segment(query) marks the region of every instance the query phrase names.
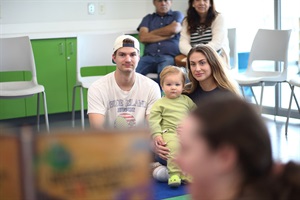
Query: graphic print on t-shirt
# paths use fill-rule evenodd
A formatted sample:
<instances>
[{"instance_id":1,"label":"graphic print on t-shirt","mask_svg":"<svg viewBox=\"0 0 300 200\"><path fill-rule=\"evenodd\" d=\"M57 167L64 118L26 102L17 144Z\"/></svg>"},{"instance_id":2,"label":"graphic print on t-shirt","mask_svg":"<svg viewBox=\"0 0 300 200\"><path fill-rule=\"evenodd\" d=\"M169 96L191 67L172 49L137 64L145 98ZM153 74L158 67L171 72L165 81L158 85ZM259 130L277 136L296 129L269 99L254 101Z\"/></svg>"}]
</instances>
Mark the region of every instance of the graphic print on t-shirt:
<instances>
[{"instance_id":1,"label":"graphic print on t-shirt","mask_svg":"<svg viewBox=\"0 0 300 200\"><path fill-rule=\"evenodd\" d=\"M133 127L137 126L136 125L136 122L135 117L128 113L121 113L121 114L117 116L114 122L114 128L119 129L127 129Z\"/></svg>"},{"instance_id":2,"label":"graphic print on t-shirt","mask_svg":"<svg viewBox=\"0 0 300 200\"><path fill-rule=\"evenodd\" d=\"M117 100L113 100L109 101L109 108L111 109L115 109L116 115L116 116L113 120L114 122L113 127L117 129L131 128L136 126L138 122L137 121L136 117L146 116L145 115L145 110L147 106L147 104L145 100L133 99L115 99ZM143 109L137 109L139 108L145 108Z\"/></svg>"}]
</instances>

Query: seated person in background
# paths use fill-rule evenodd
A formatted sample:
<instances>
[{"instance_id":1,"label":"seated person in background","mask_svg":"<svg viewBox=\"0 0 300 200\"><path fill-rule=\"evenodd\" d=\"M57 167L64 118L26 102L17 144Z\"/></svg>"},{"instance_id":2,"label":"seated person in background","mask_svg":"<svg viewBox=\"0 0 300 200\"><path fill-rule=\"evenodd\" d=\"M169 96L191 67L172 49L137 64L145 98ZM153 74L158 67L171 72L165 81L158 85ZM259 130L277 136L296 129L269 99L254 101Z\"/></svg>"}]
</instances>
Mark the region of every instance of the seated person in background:
<instances>
[{"instance_id":1,"label":"seated person in background","mask_svg":"<svg viewBox=\"0 0 300 200\"><path fill-rule=\"evenodd\" d=\"M106 75L93 83L88 91L88 115L91 128L101 129L102 128L129 128L137 126L145 126L147 124L147 120L151 108L154 102L161 97L159 85L154 81L142 75L135 72L135 69L139 60L139 49L140 45L137 39L129 35L120 35L115 41L113 48L112 60L116 63L116 70L113 72Z\"/></svg>"},{"instance_id":2,"label":"seated person in background","mask_svg":"<svg viewBox=\"0 0 300 200\"><path fill-rule=\"evenodd\" d=\"M161 87L164 92L165 96L155 102L151 109L149 120L153 140L155 145L162 145L170 149L170 153L167 162L167 166L169 178L168 181L169 186L174 187L178 187L181 183L181 179L185 180L186 178L181 172L180 168L176 165L174 161L174 157L177 151L179 144L176 131L178 124L180 123L190 110L196 108L196 106L192 100L187 96L181 94L185 83L185 77L182 71L178 67L172 66L168 66L163 69L160 75ZM155 169L153 175L157 180L165 181L155 175Z\"/></svg>"},{"instance_id":3,"label":"seated person in background","mask_svg":"<svg viewBox=\"0 0 300 200\"><path fill-rule=\"evenodd\" d=\"M193 177L192 183L188 186L191 199L196 200L202 199L209 200L238 200L293 200L300 199L300 164L291 161L286 164L274 163L272 155L271 142L267 127L261 117L251 105L235 95L229 93L220 95L217 93L205 99L197 104L197 109L191 112L189 116L185 118L182 124L182 131L179 137L181 146L176 161L183 171L184 171Z\"/></svg>"},{"instance_id":4,"label":"seated person in background","mask_svg":"<svg viewBox=\"0 0 300 200\"><path fill-rule=\"evenodd\" d=\"M146 15L142 20L140 24L137 29L139 32L139 40L146 45L145 46L144 54L141 58L136 70L139 73L146 75L150 73L158 73L158 76L165 66L176 64L174 63L174 57L179 54L179 39L181 28L181 24L184 16L180 11L171 11L172 0L152 0L156 10L155 13ZM158 84L161 81L157 80Z\"/></svg>"},{"instance_id":5,"label":"seated person in background","mask_svg":"<svg viewBox=\"0 0 300 200\"><path fill-rule=\"evenodd\" d=\"M215 10L214 0L189 0L189 5L186 18L183 20L182 29L181 33L180 38L179 46L181 54L187 55L191 48L198 44L208 44L224 58L225 63L229 64L229 45L227 33L228 32L225 24L223 16Z\"/></svg>"}]
</instances>

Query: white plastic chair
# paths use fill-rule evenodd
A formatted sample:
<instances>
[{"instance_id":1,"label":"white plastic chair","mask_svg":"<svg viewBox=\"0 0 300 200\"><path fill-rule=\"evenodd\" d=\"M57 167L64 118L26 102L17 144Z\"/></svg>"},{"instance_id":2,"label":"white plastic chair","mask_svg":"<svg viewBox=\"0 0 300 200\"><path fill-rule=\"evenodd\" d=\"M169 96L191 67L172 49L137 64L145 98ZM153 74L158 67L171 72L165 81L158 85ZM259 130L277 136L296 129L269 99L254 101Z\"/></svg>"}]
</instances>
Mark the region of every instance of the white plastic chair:
<instances>
[{"instance_id":1,"label":"white plastic chair","mask_svg":"<svg viewBox=\"0 0 300 200\"><path fill-rule=\"evenodd\" d=\"M148 73L146 76L151 79L155 80L158 79L158 73Z\"/></svg>"},{"instance_id":2,"label":"white plastic chair","mask_svg":"<svg viewBox=\"0 0 300 200\"><path fill-rule=\"evenodd\" d=\"M298 108L299 115L300 113L300 107L296 96L294 92L294 87L297 86L295 87L300 87L300 74L299 74L297 75L289 81L289 84L291 88L291 93L290 100L289 104L287 117L285 129L285 133L287 136L288 129L289 119L290 117L291 107L293 96L294 98L294 99ZM298 97L299 99L299 96Z\"/></svg>"},{"instance_id":3,"label":"white plastic chair","mask_svg":"<svg viewBox=\"0 0 300 200\"><path fill-rule=\"evenodd\" d=\"M37 94L37 130L40 131L40 94L42 94L43 98L46 128L49 133L49 127L46 97L44 86L38 84L36 72L36 68L31 44L30 40L28 36L23 36L25 37L0 38L0 49L1 53L0 70L1 72L30 71L33 78L29 81L25 81L3 82L0 83L0 98L5 98L9 99L22 97L23 98Z\"/></svg>"},{"instance_id":4,"label":"white plastic chair","mask_svg":"<svg viewBox=\"0 0 300 200\"><path fill-rule=\"evenodd\" d=\"M287 81L288 55L288 49L291 30L275 30L259 29L253 41L249 57L248 65L246 70L244 73L236 75L235 78L238 83L241 87L243 93L243 87L248 86L250 87L257 105L258 103L254 93L253 94L252 86L261 86L261 93L259 106L261 110L262 108L263 95L264 87L266 84L270 86ZM253 64L254 61L268 61L283 62L283 67L282 71L265 71L257 70L257 68L254 69Z\"/></svg>"},{"instance_id":5,"label":"white plastic chair","mask_svg":"<svg viewBox=\"0 0 300 200\"><path fill-rule=\"evenodd\" d=\"M75 110L76 88L79 87L80 89L80 96L81 118L81 125L84 130L84 105L83 92L83 88L88 89L92 83L103 76L91 76L83 77L81 74L81 69L86 67L97 66L108 66L113 65L112 61L113 47L114 42L117 37L124 33L118 32L113 33L93 34L86 34L77 36L77 57L76 80L76 84L73 88L72 109L72 126L75 127Z\"/></svg>"}]
</instances>

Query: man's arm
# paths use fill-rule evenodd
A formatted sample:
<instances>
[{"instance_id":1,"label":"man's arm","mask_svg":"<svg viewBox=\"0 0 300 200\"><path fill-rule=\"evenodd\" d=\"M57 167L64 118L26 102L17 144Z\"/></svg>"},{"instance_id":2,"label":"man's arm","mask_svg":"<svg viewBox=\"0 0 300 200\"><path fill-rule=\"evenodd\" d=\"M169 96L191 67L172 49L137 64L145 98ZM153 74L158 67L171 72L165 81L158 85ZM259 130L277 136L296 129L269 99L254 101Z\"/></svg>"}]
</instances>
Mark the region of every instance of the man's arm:
<instances>
[{"instance_id":1,"label":"man's arm","mask_svg":"<svg viewBox=\"0 0 300 200\"><path fill-rule=\"evenodd\" d=\"M171 36L162 36L154 34L151 33L153 32L149 32L149 29L145 27L141 27L139 31L139 38L140 42L145 43L152 43L161 41L171 38Z\"/></svg>"},{"instance_id":2,"label":"man's arm","mask_svg":"<svg viewBox=\"0 0 300 200\"><path fill-rule=\"evenodd\" d=\"M87 98L88 102L88 115L90 126L93 129L102 129L104 125L105 119L106 104L103 102L107 102L108 97L108 93L104 86L103 82L97 83L99 82L95 82L89 87L88 92Z\"/></svg>"},{"instance_id":3,"label":"man's arm","mask_svg":"<svg viewBox=\"0 0 300 200\"><path fill-rule=\"evenodd\" d=\"M174 35L180 32L181 30L181 24L175 21L172 22L172 23L166 26L149 32L149 29L146 27L141 27L139 31L139 37L141 42L146 43L150 43L157 42L168 39L174 37Z\"/></svg>"},{"instance_id":4,"label":"man's arm","mask_svg":"<svg viewBox=\"0 0 300 200\"><path fill-rule=\"evenodd\" d=\"M172 22L172 23L168 25L154 30L150 32L153 34L154 34L162 36L172 36L180 32L181 30L181 24L175 21Z\"/></svg>"},{"instance_id":5,"label":"man's arm","mask_svg":"<svg viewBox=\"0 0 300 200\"><path fill-rule=\"evenodd\" d=\"M105 121L105 116L101 114L93 113L89 113L91 114L88 114L90 126L93 129L103 129L104 119Z\"/></svg>"}]
</instances>

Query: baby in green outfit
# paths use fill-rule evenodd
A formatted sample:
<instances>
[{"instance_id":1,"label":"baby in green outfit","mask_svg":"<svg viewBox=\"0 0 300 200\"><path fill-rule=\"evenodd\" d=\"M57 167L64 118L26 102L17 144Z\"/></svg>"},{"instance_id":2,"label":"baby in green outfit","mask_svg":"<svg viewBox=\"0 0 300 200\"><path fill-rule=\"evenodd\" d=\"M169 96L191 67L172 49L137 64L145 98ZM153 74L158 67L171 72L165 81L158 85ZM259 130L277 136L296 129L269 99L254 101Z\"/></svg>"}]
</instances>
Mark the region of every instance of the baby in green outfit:
<instances>
[{"instance_id":1,"label":"baby in green outfit","mask_svg":"<svg viewBox=\"0 0 300 200\"><path fill-rule=\"evenodd\" d=\"M187 96L182 94L185 82L185 76L183 72L178 67L172 66L166 66L160 74L160 84L162 89L164 93L164 96L153 104L150 114L149 122L151 129L152 136L155 142L156 143L161 144L166 143L167 148L171 151L169 157L167 161L167 166L169 177L168 182L169 186L173 187L177 187L181 184L181 180L185 178L184 177L180 169L174 161L174 158L179 147L179 143L178 138L176 131L177 127L181 121L188 113L188 112L196 107L195 103Z\"/></svg>"}]
</instances>

